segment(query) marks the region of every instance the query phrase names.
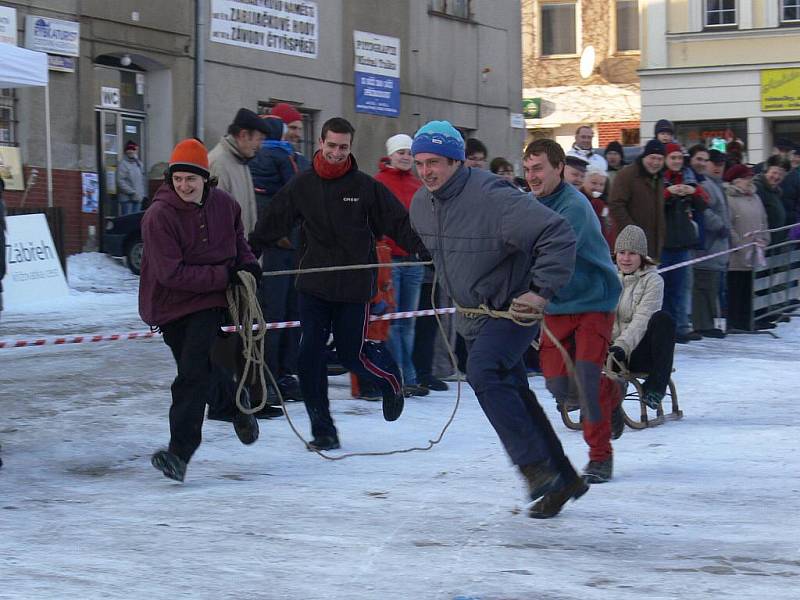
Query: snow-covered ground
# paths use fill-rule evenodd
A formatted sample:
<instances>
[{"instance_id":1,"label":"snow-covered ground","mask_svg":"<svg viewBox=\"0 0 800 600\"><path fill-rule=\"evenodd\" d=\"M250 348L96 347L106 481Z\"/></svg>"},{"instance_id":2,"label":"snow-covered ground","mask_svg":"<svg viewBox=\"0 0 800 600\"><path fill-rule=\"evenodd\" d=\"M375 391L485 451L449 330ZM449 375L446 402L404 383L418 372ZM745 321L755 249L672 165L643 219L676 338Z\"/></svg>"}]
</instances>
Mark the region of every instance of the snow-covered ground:
<instances>
[{"instance_id":1,"label":"snow-covered ground","mask_svg":"<svg viewBox=\"0 0 800 600\"><path fill-rule=\"evenodd\" d=\"M105 598L414 599L797 598L800 579L800 460L798 426L800 323L780 324L777 340L764 335L732 336L678 347L675 376L685 419L641 432L628 430L616 444L615 481L592 489L553 520L539 521L525 517L522 485L467 385L462 386L461 409L442 443L432 451L330 462L306 451L283 420L261 421L261 439L252 447L241 446L227 423L206 422L203 441L182 485L167 480L149 465L149 455L168 440L169 388L175 367L161 339L0 350L0 439L5 464L0 471L0 598L28 599ZM3 313L0 329L2 341L73 333L146 331L136 314L136 279L119 263L95 253L70 258L70 298ZM379 404L350 399L345 376L332 380L333 409L345 451L386 450L424 444L438 433L455 403L455 390L409 400L399 422L384 423ZM531 380L577 466L586 463L586 448L579 434L564 429L540 377ZM302 405L291 404L289 413L306 434L307 422Z\"/></svg>"}]
</instances>

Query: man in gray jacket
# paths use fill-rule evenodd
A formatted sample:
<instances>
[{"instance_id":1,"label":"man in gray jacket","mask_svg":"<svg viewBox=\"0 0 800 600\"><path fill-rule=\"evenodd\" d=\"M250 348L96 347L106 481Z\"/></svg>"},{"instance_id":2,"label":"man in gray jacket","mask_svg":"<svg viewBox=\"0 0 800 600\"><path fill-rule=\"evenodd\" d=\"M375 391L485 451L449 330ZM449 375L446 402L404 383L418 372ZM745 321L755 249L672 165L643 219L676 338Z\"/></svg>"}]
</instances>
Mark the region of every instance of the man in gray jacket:
<instances>
[{"instance_id":1,"label":"man in gray jacket","mask_svg":"<svg viewBox=\"0 0 800 600\"><path fill-rule=\"evenodd\" d=\"M725 168L725 155L717 150L713 149L708 152L708 160L701 185L708 194L708 207L702 213L702 247L696 251L697 258L727 250L730 246L730 218L724 189L722 183L722 175ZM693 269L692 313L692 321L695 331L705 337L720 338L726 336L722 330L714 326L714 318L719 316L718 308L720 284L728 265L728 255L722 255L696 264Z\"/></svg>"},{"instance_id":2,"label":"man in gray jacket","mask_svg":"<svg viewBox=\"0 0 800 600\"><path fill-rule=\"evenodd\" d=\"M140 211L143 198L146 194L146 185L143 165L138 156L138 145L131 140L126 143L124 150L125 155L118 165L116 173L117 195L120 216Z\"/></svg>"},{"instance_id":3,"label":"man in gray jacket","mask_svg":"<svg viewBox=\"0 0 800 600\"><path fill-rule=\"evenodd\" d=\"M414 196L410 210L411 222L433 258L437 276L459 308L456 325L470 349L466 375L483 409L509 455L527 481L531 500L545 497L530 510L530 517L548 518L556 515L567 500L581 496L587 488L564 454L562 446L529 385L522 356L537 336L538 328L496 315L490 316L487 311L542 312L549 299L569 280L573 272L576 248L575 236L567 221L506 181L487 171L464 166L464 142L458 131L445 121L432 121L418 130L411 149L423 186Z\"/></svg>"}]
</instances>

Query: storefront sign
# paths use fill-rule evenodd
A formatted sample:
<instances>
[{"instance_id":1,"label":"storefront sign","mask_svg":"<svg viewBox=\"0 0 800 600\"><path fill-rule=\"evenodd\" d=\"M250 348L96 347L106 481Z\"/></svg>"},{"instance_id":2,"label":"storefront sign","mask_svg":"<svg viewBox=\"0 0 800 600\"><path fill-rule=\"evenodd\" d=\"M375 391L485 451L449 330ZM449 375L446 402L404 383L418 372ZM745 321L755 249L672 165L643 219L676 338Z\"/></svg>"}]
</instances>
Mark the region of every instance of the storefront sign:
<instances>
[{"instance_id":1,"label":"storefront sign","mask_svg":"<svg viewBox=\"0 0 800 600\"><path fill-rule=\"evenodd\" d=\"M14 8L4 6L0 6L0 43L5 43L13 45L17 45L17 22L16 9Z\"/></svg>"},{"instance_id":2,"label":"storefront sign","mask_svg":"<svg viewBox=\"0 0 800 600\"><path fill-rule=\"evenodd\" d=\"M211 11L210 41L217 42L269 52L273 52L310 58L317 58L318 50L318 3L308 0L264 0L260 2L249 0L212 0Z\"/></svg>"},{"instance_id":3,"label":"storefront sign","mask_svg":"<svg viewBox=\"0 0 800 600\"><path fill-rule=\"evenodd\" d=\"M70 57L55 55L48 55L48 69L52 71L66 72L70 73L75 72L76 61L74 57Z\"/></svg>"},{"instance_id":4,"label":"storefront sign","mask_svg":"<svg viewBox=\"0 0 800 600\"><path fill-rule=\"evenodd\" d=\"M397 38L359 31L354 31L355 111L359 112L392 117L399 117L400 107L400 40Z\"/></svg>"},{"instance_id":5,"label":"storefront sign","mask_svg":"<svg viewBox=\"0 0 800 600\"><path fill-rule=\"evenodd\" d=\"M524 115L521 113L510 113L510 127L517 129L525 129L525 124Z\"/></svg>"},{"instance_id":6,"label":"storefront sign","mask_svg":"<svg viewBox=\"0 0 800 600\"><path fill-rule=\"evenodd\" d=\"M3 180L5 185L5 189L9 190L20 191L24 190L24 176L21 161L20 150L18 147L4 146L0 146L0 176Z\"/></svg>"},{"instance_id":7,"label":"storefront sign","mask_svg":"<svg viewBox=\"0 0 800 600\"><path fill-rule=\"evenodd\" d=\"M526 98L522 100L523 108L523 113L524 117L528 119L541 118L541 98Z\"/></svg>"},{"instance_id":8,"label":"storefront sign","mask_svg":"<svg viewBox=\"0 0 800 600\"><path fill-rule=\"evenodd\" d=\"M54 298L67 296L69 291L54 243L44 213L26 215L10 216L6 218L6 275L3 281L3 300L6 307L21 306L46 299L50 301Z\"/></svg>"},{"instance_id":9,"label":"storefront sign","mask_svg":"<svg viewBox=\"0 0 800 600\"><path fill-rule=\"evenodd\" d=\"M79 57L79 46L80 42L79 23L71 21L66 21L33 15L26 15L25 36L25 47L29 49L54 54Z\"/></svg>"},{"instance_id":10,"label":"storefront sign","mask_svg":"<svg viewBox=\"0 0 800 600\"><path fill-rule=\"evenodd\" d=\"M800 68L788 68L786 69L770 69L761 71L761 111L800 110Z\"/></svg>"}]
</instances>

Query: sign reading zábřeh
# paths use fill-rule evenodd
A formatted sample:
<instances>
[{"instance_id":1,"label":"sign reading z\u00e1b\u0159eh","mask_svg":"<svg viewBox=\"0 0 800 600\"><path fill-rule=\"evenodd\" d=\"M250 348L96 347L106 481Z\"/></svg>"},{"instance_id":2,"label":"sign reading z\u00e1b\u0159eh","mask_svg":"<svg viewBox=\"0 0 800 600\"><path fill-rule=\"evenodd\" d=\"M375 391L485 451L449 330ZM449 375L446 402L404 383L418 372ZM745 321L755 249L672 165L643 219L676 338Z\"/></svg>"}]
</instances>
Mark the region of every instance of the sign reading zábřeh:
<instances>
[{"instance_id":1,"label":"sign reading z\u00e1b\u0159eh","mask_svg":"<svg viewBox=\"0 0 800 600\"><path fill-rule=\"evenodd\" d=\"M11 216L7 217L6 246L6 275L3 281L3 299L6 307L20 306L68 295L69 292L59 258L44 214L35 214Z\"/></svg>"},{"instance_id":2,"label":"sign reading z\u00e1b\u0159eh","mask_svg":"<svg viewBox=\"0 0 800 600\"><path fill-rule=\"evenodd\" d=\"M318 3L308 0L294 0L290 2L266 2L256 5L251 1L229 0L212 0L211 7L210 41L259 50L309 58L317 58L318 48Z\"/></svg>"}]
</instances>

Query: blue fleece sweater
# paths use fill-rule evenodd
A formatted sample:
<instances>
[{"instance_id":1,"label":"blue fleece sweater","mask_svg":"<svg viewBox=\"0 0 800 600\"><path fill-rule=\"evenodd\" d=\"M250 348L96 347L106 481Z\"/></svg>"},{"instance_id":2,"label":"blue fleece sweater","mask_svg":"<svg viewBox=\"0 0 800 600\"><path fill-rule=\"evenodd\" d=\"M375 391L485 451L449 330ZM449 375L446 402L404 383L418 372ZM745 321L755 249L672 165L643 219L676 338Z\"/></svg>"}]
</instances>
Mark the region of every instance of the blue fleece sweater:
<instances>
[{"instance_id":1,"label":"blue fleece sweater","mask_svg":"<svg viewBox=\"0 0 800 600\"><path fill-rule=\"evenodd\" d=\"M572 276L568 283L555 294L546 307L546 314L575 314L591 312L613 312L616 308L621 291L621 285L611 258L608 245L602 234L599 221L589 201L573 186L562 182L550 195L538 198L540 202L566 219L573 229L577 239L577 246L575 268Z\"/></svg>"}]
</instances>

